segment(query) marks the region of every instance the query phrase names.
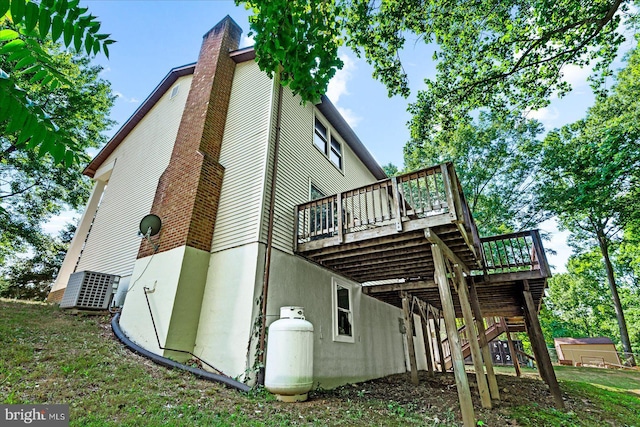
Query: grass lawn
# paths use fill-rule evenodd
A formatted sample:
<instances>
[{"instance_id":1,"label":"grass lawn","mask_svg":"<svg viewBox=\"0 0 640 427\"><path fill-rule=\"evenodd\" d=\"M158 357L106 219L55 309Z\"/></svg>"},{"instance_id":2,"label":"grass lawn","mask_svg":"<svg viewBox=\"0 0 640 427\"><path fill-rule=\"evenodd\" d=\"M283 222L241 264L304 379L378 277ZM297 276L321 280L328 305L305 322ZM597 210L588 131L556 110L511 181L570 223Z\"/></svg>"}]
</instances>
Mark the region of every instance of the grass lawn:
<instances>
[{"instance_id":1,"label":"grass lawn","mask_svg":"<svg viewBox=\"0 0 640 427\"><path fill-rule=\"evenodd\" d=\"M420 387L411 387L404 375L328 390L315 391L308 402L293 404L277 403L271 395L262 390L248 393L241 393L210 382L199 380L184 372L166 369L132 353L113 338L108 317L70 316L52 306L0 300L0 404L44 404L69 403L72 426L165 426L214 426L237 425L261 426L302 425L377 425L381 426L430 425L456 426L461 422L452 374L441 374L432 380L422 375ZM533 370L526 370L525 378L514 378L512 369L499 369L498 381L503 400L491 410L480 409L472 384L477 417L486 425L505 426L640 426L640 372L564 367L555 367L567 404L567 412L552 409L548 392Z\"/></svg>"}]
</instances>

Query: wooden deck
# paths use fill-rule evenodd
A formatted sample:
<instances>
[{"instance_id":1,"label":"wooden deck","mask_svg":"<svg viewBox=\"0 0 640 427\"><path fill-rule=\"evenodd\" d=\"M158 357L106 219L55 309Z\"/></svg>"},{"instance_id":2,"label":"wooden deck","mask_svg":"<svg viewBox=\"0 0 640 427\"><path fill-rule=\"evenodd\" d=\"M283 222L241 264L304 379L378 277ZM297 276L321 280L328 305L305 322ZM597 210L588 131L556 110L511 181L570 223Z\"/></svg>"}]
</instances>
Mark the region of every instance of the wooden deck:
<instances>
[{"instance_id":1,"label":"wooden deck","mask_svg":"<svg viewBox=\"0 0 640 427\"><path fill-rule=\"evenodd\" d=\"M537 230L480 238L452 164L447 163L385 180L353 190L309 202L296 207L296 252L304 257L362 284L366 294L398 307L402 307L401 291L407 292L439 309L441 308L438 287L434 281L434 262L430 244L438 244L450 261L463 269L467 282L475 284L483 315L507 317L523 316L522 290L527 284L538 307L541 301L549 271L543 247ZM454 303L456 316L463 317L459 303Z\"/></svg>"}]
</instances>

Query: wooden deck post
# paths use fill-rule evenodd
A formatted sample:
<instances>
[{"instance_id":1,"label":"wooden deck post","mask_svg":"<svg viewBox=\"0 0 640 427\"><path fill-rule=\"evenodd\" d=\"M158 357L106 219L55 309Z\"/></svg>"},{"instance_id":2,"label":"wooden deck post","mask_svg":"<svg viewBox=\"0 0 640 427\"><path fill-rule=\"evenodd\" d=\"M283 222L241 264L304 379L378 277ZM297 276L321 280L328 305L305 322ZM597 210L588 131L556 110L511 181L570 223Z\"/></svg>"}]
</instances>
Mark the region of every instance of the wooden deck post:
<instances>
[{"instance_id":1,"label":"wooden deck post","mask_svg":"<svg viewBox=\"0 0 640 427\"><path fill-rule=\"evenodd\" d=\"M435 269L435 280L438 285L447 334L451 352L452 361L464 427L470 427L475 426L475 415L468 381L465 369L464 360L455 320L456 319L455 312L444 259L441 249L438 245L432 244L431 248L433 256Z\"/></svg>"},{"instance_id":2,"label":"wooden deck post","mask_svg":"<svg viewBox=\"0 0 640 427\"><path fill-rule=\"evenodd\" d=\"M525 288L523 292L525 307L524 311L528 332L535 355L537 365L541 376L548 385L556 407L559 409L564 409L564 403L562 396L544 339L538 317L534 301L528 285L528 281L524 280Z\"/></svg>"},{"instance_id":3,"label":"wooden deck post","mask_svg":"<svg viewBox=\"0 0 640 427\"><path fill-rule=\"evenodd\" d=\"M476 326L478 330L480 345L485 365L486 366L487 378L492 399L500 400L499 389L493 365L493 360L491 356L489 345L487 340L484 322L475 284L473 280L471 280L470 295L471 304L474 314Z\"/></svg>"},{"instance_id":4,"label":"wooden deck post","mask_svg":"<svg viewBox=\"0 0 640 427\"><path fill-rule=\"evenodd\" d=\"M478 387L482 406L484 408L492 408L491 397L484 369L483 359L478 341L478 335L477 335L472 312L469 300L469 296L465 277L460 266L455 265L454 269L455 275L455 279L458 284L458 295L464 320L468 334L468 339Z\"/></svg>"},{"instance_id":5,"label":"wooden deck post","mask_svg":"<svg viewBox=\"0 0 640 427\"><path fill-rule=\"evenodd\" d=\"M436 348L438 352L438 357L440 368L440 373L446 373L446 367L444 361L444 352L442 346L442 341L440 329L440 316L435 316L434 314L433 321L434 327L436 335Z\"/></svg>"},{"instance_id":6,"label":"wooden deck post","mask_svg":"<svg viewBox=\"0 0 640 427\"><path fill-rule=\"evenodd\" d=\"M413 314L410 309L410 298L407 292L401 292L405 328L407 340L407 344L410 362L411 376L411 382L415 385L419 385L418 373L414 346L413 333L414 323Z\"/></svg>"},{"instance_id":7,"label":"wooden deck post","mask_svg":"<svg viewBox=\"0 0 640 427\"><path fill-rule=\"evenodd\" d=\"M344 243L344 224L345 216L343 211L342 198L342 193L338 193L336 196L337 212L337 225L336 223L338 239L340 243Z\"/></svg>"},{"instance_id":8,"label":"wooden deck post","mask_svg":"<svg viewBox=\"0 0 640 427\"><path fill-rule=\"evenodd\" d=\"M391 177L392 191L394 202L394 206L396 225L396 230L401 233L402 229L402 212L398 186L397 176Z\"/></svg>"},{"instance_id":9,"label":"wooden deck post","mask_svg":"<svg viewBox=\"0 0 640 427\"><path fill-rule=\"evenodd\" d=\"M520 367L517 353L510 333L507 326L506 321L503 317L501 322L503 322L506 333L509 349L514 367L517 377L521 377L521 371Z\"/></svg>"},{"instance_id":10,"label":"wooden deck post","mask_svg":"<svg viewBox=\"0 0 640 427\"><path fill-rule=\"evenodd\" d=\"M427 370L429 378L434 376L434 371L432 355L431 350L431 336L428 323L429 318L429 314L425 307L426 303L419 301L418 305L420 312L421 323L424 343L426 360L427 364Z\"/></svg>"}]
</instances>

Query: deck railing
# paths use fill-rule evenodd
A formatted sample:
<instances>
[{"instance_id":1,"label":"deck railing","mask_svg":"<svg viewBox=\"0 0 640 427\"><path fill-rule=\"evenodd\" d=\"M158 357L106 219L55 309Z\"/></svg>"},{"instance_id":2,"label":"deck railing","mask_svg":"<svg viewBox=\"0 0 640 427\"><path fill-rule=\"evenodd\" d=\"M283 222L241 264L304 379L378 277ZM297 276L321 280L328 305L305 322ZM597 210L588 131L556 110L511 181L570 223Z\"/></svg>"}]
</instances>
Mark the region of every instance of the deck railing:
<instances>
[{"instance_id":1,"label":"deck railing","mask_svg":"<svg viewBox=\"0 0 640 427\"><path fill-rule=\"evenodd\" d=\"M458 194L459 186L451 164L444 164L433 167L387 179L352 190L302 204L296 207L297 232L296 243L303 243L318 239L347 234L383 226L395 225L398 231L402 230L402 222L414 219L421 219L450 212L454 212L453 219L458 218L463 221L463 196Z\"/></svg>"},{"instance_id":2,"label":"deck railing","mask_svg":"<svg viewBox=\"0 0 640 427\"><path fill-rule=\"evenodd\" d=\"M521 232L483 238L480 239L485 268L488 273L503 273L524 271L531 270L540 270L541 274L546 277L549 271L548 265L538 230L530 230Z\"/></svg>"}]
</instances>

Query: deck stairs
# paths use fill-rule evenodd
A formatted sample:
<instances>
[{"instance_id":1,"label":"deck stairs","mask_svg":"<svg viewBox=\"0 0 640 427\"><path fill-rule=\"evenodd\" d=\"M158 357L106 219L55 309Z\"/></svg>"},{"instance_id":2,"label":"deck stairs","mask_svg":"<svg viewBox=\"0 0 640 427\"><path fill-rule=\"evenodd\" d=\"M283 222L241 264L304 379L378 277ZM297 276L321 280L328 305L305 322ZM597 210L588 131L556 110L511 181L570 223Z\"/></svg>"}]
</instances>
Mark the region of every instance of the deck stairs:
<instances>
[{"instance_id":1,"label":"deck stairs","mask_svg":"<svg viewBox=\"0 0 640 427\"><path fill-rule=\"evenodd\" d=\"M517 316L513 317L493 317L485 318L485 335L488 342L492 341L505 332L519 332L524 331L524 318ZM458 330L461 341L463 356L465 358L471 355L471 348L467 336L467 330L466 325L462 325ZM441 340L444 357L445 370L449 370L452 368L451 355L448 338L446 337Z\"/></svg>"}]
</instances>

